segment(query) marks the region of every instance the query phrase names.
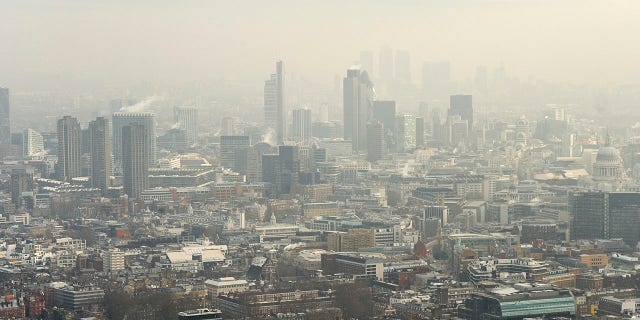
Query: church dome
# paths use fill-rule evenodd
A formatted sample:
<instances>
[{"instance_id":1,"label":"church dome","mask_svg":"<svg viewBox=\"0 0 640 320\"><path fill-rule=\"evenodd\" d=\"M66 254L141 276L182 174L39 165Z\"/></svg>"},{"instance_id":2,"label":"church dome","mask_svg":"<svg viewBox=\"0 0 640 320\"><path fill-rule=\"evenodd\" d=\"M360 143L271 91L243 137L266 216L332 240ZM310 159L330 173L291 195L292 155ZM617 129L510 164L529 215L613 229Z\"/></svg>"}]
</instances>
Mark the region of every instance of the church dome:
<instances>
[{"instance_id":1,"label":"church dome","mask_svg":"<svg viewBox=\"0 0 640 320\"><path fill-rule=\"evenodd\" d=\"M596 161L599 162L619 161L621 160L620 153L617 149L613 147L608 146L600 149L599 149L596 157Z\"/></svg>"}]
</instances>

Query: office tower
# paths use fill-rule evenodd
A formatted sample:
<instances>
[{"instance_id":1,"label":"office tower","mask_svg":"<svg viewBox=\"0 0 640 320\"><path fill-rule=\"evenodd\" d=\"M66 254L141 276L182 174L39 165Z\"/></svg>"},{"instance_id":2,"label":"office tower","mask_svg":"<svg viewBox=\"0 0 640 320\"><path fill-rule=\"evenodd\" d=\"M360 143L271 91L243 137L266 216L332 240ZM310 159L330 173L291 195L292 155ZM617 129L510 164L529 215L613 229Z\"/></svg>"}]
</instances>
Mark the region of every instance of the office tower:
<instances>
[{"instance_id":1,"label":"office tower","mask_svg":"<svg viewBox=\"0 0 640 320\"><path fill-rule=\"evenodd\" d=\"M385 131L385 145L387 150L395 150L395 142L396 114L396 105L395 101L390 101L376 100L373 104L372 118L374 121L378 121L382 123Z\"/></svg>"},{"instance_id":2,"label":"office tower","mask_svg":"<svg viewBox=\"0 0 640 320\"><path fill-rule=\"evenodd\" d=\"M279 177L277 178L278 192L281 194L286 194L291 193L292 187L298 180L299 173L304 169L301 164L298 146L278 146L279 162Z\"/></svg>"},{"instance_id":3,"label":"office tower","mask_svg":"<svg viewBox=\"0 0 640 320\"><path fill-rule=\"evenodd\" d=\"M247 181L253 183L263 181L262 176L262 156L266 154L273 154L278 151L273 147L267 143L262 142L253 145L248 149L247 154L247 171L246 173Z\"/></svg>"},{"instance_id":4,"label":"office tower","mask_svg":"<svg viewBox=\"0 0 640 320\"><path fill-rule=\"evenodd\" d=\"M366 71L371 76L369 77L373 77L374 73L374 69L373 67L374 63L373 52L371 51L361 51L360 54L360 62L361 70Z\"/></svg>"},{"instance_id":5,"label":"office tower","mask_svg":"<svg viewBox=\"0 0 640 320\"><path fill-rule=\"evenodd\" d=\"M246 171L247 153L250 146L250 138L247 136L220 136L220 164L222 167L231 169L237 172L243 173Z\"/></svg>"},{"instance_id":6,"label":"office tower","mask_svg":"<svg viewBox=\"0 0 640 320\"><path fill-rule=\"evenodd\" d=\"M11 143L10 120L10 110L9 93L9 89L0 87L0 158L8 154L10 149Z\"/></svg>"},{"instance_id":7,"label":"office tower","mask_svg":"<svg viewBox=\"0 0 640 320\"><path fill-rule=\"evenodd\" d=\"M58 157L56 167L56 174L59 180L64 181L72 181L70 180L81 175L81 145L80 140L81 130L80 125L75 117L65 116L57 121L58 146Z\"/></svg>"},{"instance_id":8,"label":"office tower","mask_svg":"<svg viewBox=\"0 0 640 320\"><path fill-rule=\"evenodd\" d=\"M446 129L447 141L451 146L465 145L469 140L469 132L470 128L467 120L462 119L460 115L454 115L448 117L446 124Z\"/></svg>"},{"instance_id":9,"label":"office tower","mask_svg":"<svg viewBox=\"0 0 640 320\"><path fill-rule=\"evenodd\" d=\"M32 168L26 167L28 168L17 168L12 170L10 174L10 180L11 200L18 208L21 204L22 193L28 191L33 191L33 184L34 172Z\"/></svg>"},{"instance_id":10,"label":"office tower","mask_svg":"<svg viewBox=\"0 0 640 320\"><path fill-rule=\"evenodd\" d=\"M286 132L286 125L285 120L286 111L284 105L284 85L283 62L279 60L276 64L276 74L271 74L270 79L265 81L264 92L264 101L265 125L269 128L273 129L276 135L276 142L279 144L283 143Z\"/></svg>"},{"instance_id":11,"label":"office tower","mask_svg":"<svg viewBox=\"0 0 640 320\"><path fill-rule=\"evenodd\" d=\"M121 137L122 156L124 191L130 198L134 199L139 197L142 191L146 189L148 185L149 151L149 132L147 127L143 124L131 123L121 128Z\"/></svg>"},{"instance_id":12,"label":"office tower","mask_svg":"<svg viewBox=\"0 0 640 320\"><path fill-rule=\"evenodd\" d=\"M640 239L640 193L634 192L591 192L574 192L569 194L570 229L571 239L575 240L584 239L608 239L621 238L630 246L634 247Z\"/></svg>"},{"instance_id":13,"label":"office tower","mask_svg":"<svg viewBox=\"0 0 640 320\"><path fill-rule=\"evenodd\" d=\"M155 114L146 112L138 113L117 112L113 114L112 123L113 137L112 141L113 145L114 165L114 171L120 175L123 171L122 127L132 124L139 124L145 126L147 133L147 143L145 144L147 151L148 167L155 167L157 160L157 148L156 133Z\"/></svg>"},{"instance_id":14,"label":"office tower","mask_svg":"<svg viewBox=\"0 0 640 320\"><path fill-rule=\"evenodd\" d=\"M296 141L306 141L311 138L312 134L311 127L311 110L307 109L297 109L292 111L292 117L293 118L292 125L292 138Z\"/></svg>"},{"instance_id":15,"label":"office tower","mask_svg":"<svg viewBox=\"0 0 640 320\"><path fill-rule=\"evenodd\" d=\"M404 115L400 115L396 117L396 152L407 152L412 150L416 148L416 123L415 116L406 114Z\"/></svg>"},{"instance_id":16,"label":"office tower","mask_svg":"<svg viewBox=\"0 0 640 320\"><path fill-rule=\"evenodd\" d=\"M448 116L460 116L462 120L466 120L468 122L469 130L472 130L473 126L473 116L472 95L450 95L450 106L448 110Z\"/></svg>"},{"instance_id":17,"label":"office tower","mask_svg":"<svg viewBox=\"0 0 640 320\"><path fill-rule=\"evenodd\" d=\"M23 157L27 158L33 156L44 155L44 140L42 135L38 132L32 129L28 128L23 131Z\"/></svg>"},{"instance_id":18,"label":"office tower","mask_svg":"<svg viewBox=\"0 0 640 320\"><path fill-rule=\"evenodd\" d=\"M176 107L174 110L175 121L179 128L185 130L188 142L193 145L197 142L198 132L198 128L197 124L198 120L198 112L196 108L192 107Z\"/></svg>"},{"instance_id":19,"label":"office tower","mask_svg":"<svg viewBox=\"0 0 640 320\"><path fill-rule=\"evenodd\" d=\"M425 147L425 135L424 118L422 117L417 117L415 118L416 124L416 147L421 148Z\"/></svg>"},{"instance_id":20,"label":"office tower","mask_svg":"<svg viewBox=\"0 0 640 320\"><path fill-rule=\"evenodd\" d=\"M393 50L388 47L381 47L379 55L379 79L383 82L387 82L393 79L394 74L393 55Z\"/></svg>"},{"instance_id":21,"label":"office tower","mask_svg":"<svg viewBox=\"0 0 640 320\"><path fill-rule=\"evenodd\" d=\"M411 83L411 73L410 52L403 50L397 50L395 58L395 78L402 83L406 84Z\"/></svg>"},{"instance_id":22,"label":"office tower","mask_svg":"<svg viewBox=\"0 0 640 320\"><path fill-rule=\"evenodd\" d=\"M222 129L221 136L230 136L235 135L234 124L234 118L230 117L224 117L222 120Z\"/></svg>"},{"instance_id":23,"label":"office tower","mask_svg":"<svg viewBox=\"0 0 640 320\"><path fill-rule=\"evenodd\" d=\"M381 122L377 121L373 121L368 124L367 151L367 160L374 163L382 159L386 151L384 144L385 139L384 126Z\"/></svg>"},{"instance_id":24,"label":"office tower","mask_svg":"<svg viewBox=\"0 0 640 320\"><path fill-rule=\"evenodd\" d=\"M89 134L91 162L90 169L92 187L101 189L104 195L111 185L110 180L112 173L112 153L110 126L109 120L103 117L99 117L89 123Z\"/></svg>"},{"instance_id":25,"label":"office tower","mask_svg":"<svg viewBox=\"0 0 640 320\"><path fill-rule=\"evenodd\" d=\"M344 140L352 140L352 147L354 151L362 151L366 150L366 126L370 114L375 93L373 89L373 85L366 71L361 71L355 68L352 68L347 71L347 76L343 80L343 98L344 136Z\"/></svg>"},{"instance_id":26,"label":"office tower","mask_svg":"<svg viewBox=\"0 0 640 320\"><path fill-rule=\"evenodd\" d=\"M451 78L450 75L450 65L448 61L434 61L430 62L424 62L422 70L422 85L423 97L429 102L436 100L446 101L446 98L449 94Z\"/></svg>"}]
</instances>

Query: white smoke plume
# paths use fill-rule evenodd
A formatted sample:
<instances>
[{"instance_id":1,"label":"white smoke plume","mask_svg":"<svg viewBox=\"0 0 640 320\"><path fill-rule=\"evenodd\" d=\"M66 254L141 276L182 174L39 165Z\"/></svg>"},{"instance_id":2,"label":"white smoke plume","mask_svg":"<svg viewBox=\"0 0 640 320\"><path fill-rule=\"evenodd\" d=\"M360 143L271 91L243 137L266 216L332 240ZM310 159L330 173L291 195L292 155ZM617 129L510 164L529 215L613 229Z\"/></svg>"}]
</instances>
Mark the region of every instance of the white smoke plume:
<instances>
[{"instance_id":1,"label":"white smoke plume","mask_svg":"<svg viewBox=\"0 0 640 320\"><path fill-rule=\"evenodd\" d=\"M274 129L270 128L268 128L266 132L262 137L262 142L265 142L271 145L271 146L275 146L277 145L276 138L276 134Z\"/></svg>"},{"instance_id":2,"label":"white smoke plume","mask_svg":"<svg viewBox=\"0 0 640 320\"><path fill-rule=\"evenodd\" d=\"M140 112L144 112L147 107L148 107L154 102L163 100L163 97L157 95L153 95L148 97L137 103L130 106L123 107L118 111L120 112L133 113Z\"/></svg>"}]
</instances>

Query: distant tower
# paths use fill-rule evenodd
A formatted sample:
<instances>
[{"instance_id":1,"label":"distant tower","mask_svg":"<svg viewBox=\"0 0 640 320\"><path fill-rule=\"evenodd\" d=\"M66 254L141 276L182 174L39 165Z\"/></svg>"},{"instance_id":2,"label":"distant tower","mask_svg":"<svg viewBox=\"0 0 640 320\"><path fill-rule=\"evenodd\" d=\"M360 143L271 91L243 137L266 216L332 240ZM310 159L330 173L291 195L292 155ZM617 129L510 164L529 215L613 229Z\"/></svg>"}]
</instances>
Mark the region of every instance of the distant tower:
<instances>
[{"instance_id":1,"label":"distant tower","mask_svg":"<svg viewBox=\"0 0 640 320\"><path fill-rule=\"evenodd\" d=\"M284 105L284 79L283 62L279 60L276 64L276 74L271 74L270 79L265 81L264 92L264 101L265 125L275 131L278 145L279 144L283 143L286 133L286 126L285 119L286 111Z\"/></svg>"},{"instance_id":2,"label":"distant tower","mask_svg":"<svg viewBox=\"0 0 640 320\"><path fill-rule=\"evenodd\" d=\"M352 68L347 71L347 76L343 80L343 98L344 136L344 140L352 140L352 147L354 151L365 151L367 146L366 141L366 126L371 111L375 93L372 83L366 71L361 71L356 68Z\"/></svg>"},{"instance_id":3,"label":"distant tower","mask_svg":"<svg viewBox=\"0 0 640 320\"><path fill-rule=\"evenodd\" d=\"M292 111L292 130L291 137L296 141L306 141L311 138L312 134L311 129L311 111L308 109L297 109Z\"/></svg>"},{"instance_id":4,"label":"distant tower","mask_svg":"<svg viewBox=\"0 0 640 320\"><path fill-rule=\"evenodd\" d=\"M450 107L448 111L448 116L460 116L462 120L467 120L468 124L469 131L471 131L473 127L473 116L472 95L450 95Z\"/></svg>"},{"instance_id":5,"label":"distant tower","mask_svg":"<svg viewBox=\"0 0 640 320\"><path fill-rule=\"evenodd\" d=\"M192 107L177 107L174 109L175 121L181 130L185 130L188 143L193 145L197 142L198 132L197 120L198 118L198 112L196 108Z\"/></svg>"},{"instance_id":6,"label":"distant tower","mask_svg":"<svg viewBox=\"0 0 640 320\"><path fill-rule=\"evenodd\" d=\"M385 131L385 142L386 148L385 152L389 150L395 151L395 142L396 114L396 101L389 101L377 100L373 102L373 107L372 116L374 121L378 121L382 123Z\"/></svg>"},{"instance_id":7,"label":"distant tower","mask_svg":"<svg viewBox=\"0 0 640 320\"><path fill-rule=\"evenodd\" d=\"M417 117L415 118L416 124L416 147L421 148L425 147L425 125L424 118L422 117Z\"/></svg>"},{"instance_id":8,"label":"distant tower","mask_svg":"<svg viewBox=\"0 0 640 320\"><path fill-rule=\"evenodd\" d=\"M386 151L384 144L385 135L384 131L384 127L382 123L378 121L375 121L368 124L367 149L367 160L374 163L382 159Z\"/></svg>"},{"instance_id":9,"label":"distant tower","mask_svg":"<svg viewBox=\"0 0 640 320\"><path fill-rule=\"evenodd\" d=\"M527 146L527 145L529 141L530 134L529 123L525 116L523 114L516 122L516 135L515 139L516 145L517 146L521 148Z\"/></svg>"},{"instance_id":10,"label":"distant tower","mask_svg":"<svg viewBox=\"0 0 640 320\"><path fill-rule=\"evenodd\" d=\"M122 162L123 164L122 133L122 128L131 124L137 124L144 125L147 131L147 151L148 167L155 167L156 165L157 152L155 114L146 112L140 113L134 113L118 112L113 114L112 126L113 132L113 140L114 170L115 172L121 174L123 170Z\"/></svg>"},{"instance_id":11,"label":"distant tower","mask_svg":"<svg viewBox=\"0 0 640 320\"><path fill-rule=\"evenodd\" d=\"M412 150L416 148L416 118L412 115L406 114L397 116L396 127L396 152L407 152Z\"/></svg>"},{"instance_id":12,"label":"distant tower","mask_svg":"<svg viewBox=\"0 0 640 320\"><path fill-rule=\"evenodd\" d=\"M56 174L59 180L64 181L69 181L72 179L81 175L81 145L80 140L81 128L76 118L69 116L65 116L57 121L58 144L58 161L56 165Z\"/></svg>"},{"instance_id":13,"label":"distant tower","mask_svg":"<svg viewBox=\"0 0 640 320\"><path fill-rule=\"evenodd\" d=\"M28 158L37 155L42 155L44 152L44 143L43 136L38 132L32 129L28 128L23 131L23 157Z\"/></svg>"},{"instance_id":14,"label":"distant tower","mask_svg":"<svg viewBox=\"0 0 640 320\"><path fill-rule=\"evenodd\" d=\"M143 190L147 189L148 183L149 153L149 133L146 126L139 124L132 123L122 127L121 136L123 167L124 192L132 199L138 198Z\"/></svg>"},{"instance_id":15,"label":"distant tower","mask_svg":"<svg viewBox=\"0 0 640 320\"><path fill-rule=\"evenodd\" d=\"M9 93L9 89L0 87L0 158L7 155L10 149L11 142L10 123L10 110Z\"/></svg>"},{"instance_id":16,"label":"distant tower","mask_svg":"<svg viewBox=\"0 0 640 320\"><path fill-rule=\"evenodd\" d=\"M109 120L103 117L99 117L89 123L89 134L91 161L91 178L92 186L96 188L100 188L104 195L107 191L107 188L110 187L110 178L112 174L112 153L110 126Z\"/></svg>"}]
</instances>

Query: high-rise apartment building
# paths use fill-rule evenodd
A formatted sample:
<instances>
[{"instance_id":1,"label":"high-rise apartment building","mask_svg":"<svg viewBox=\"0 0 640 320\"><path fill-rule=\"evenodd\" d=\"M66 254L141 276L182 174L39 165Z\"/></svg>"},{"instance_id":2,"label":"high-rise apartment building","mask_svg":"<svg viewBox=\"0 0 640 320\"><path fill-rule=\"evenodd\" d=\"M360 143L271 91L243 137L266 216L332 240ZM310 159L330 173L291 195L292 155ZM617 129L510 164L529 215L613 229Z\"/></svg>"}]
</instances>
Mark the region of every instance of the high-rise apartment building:
<instances>
[{"instance_id":1,"label":"high-rise apartment building","mask_svg":"<svg viewBox=\"0 0 640 320\"><path fill-rule=\"evenodd\" d=\"M44 140L42 135L38 132L32 129L28 128L23 131L23 157L27 158L38 155L44 155Z\"/></svg>"},{"instance_id":2,"label":"high-rise apartment building","mask_svg":"<svg viewBox=\"0 0 640 320\"><path fill-rule=\"evenodd\" d=\"M147 132L146 137L147 137L146 150L148 162L148 167L155 167L157 160L157 149L156 132L155 115L152 113L144 112L138 113L118 112L113 114L112 123L113 136L112 143L114 159L114 171L119 174L122 174L123 170L123 164L122 127L134 124L139 124L144 126Z\"/></svg>"},{"instance_id":3,"label":"high-rise apartment building","mask_svg":"<svg viewBox=\"0 0 640 320\"><path fill-rule=\"evenodd\" d=\"M286 111L284 105L284 79L283 62L279 60L276 64L276 74L271 74L270 79L265 81L264 92L264 101L265 125L275 131L277 144L282 144L286 135Z\"/></svg>"},{"instance_id":4,"label":"high-rise apartment building","mask_svg":"<svg viewBox=\"0 0 640 320\"><path fill-rule=\"evenodd\" d=\"M122 158L123 169L124 191L129 197L134 199L139 197L142 191L146 189L148 185L149 151L149 132L147 126L140 124L132 123L121 127L121 134Z\"/></svg>"},{"instance_id":5,"label":"high-rise apartment building","mask_svg":"<svg viewBox=\"0 0 640 320\"><path fill-rule=\"evenodd\" d=\"M9 93L9 89L0 87L0 158L1 158L9 153L11 143L10 120L10 108Z\"/></svg>"},{"instance_id":6,"label":"high-rise apartment building","mask_svg":"<svg viewBox=\"0 0 640 320\"><path fill-rule=\"evenodd\" d=\"M354 151L365 151L367 146L366 141L366 125L368 121L375 95L372 83L366 71L362 71L356 68L352 68L347 71L347 76L343 80L343 101L344 133L344 140L352 140L352 147Z\"/></svg>"},{"instance_id":7,"label":"high-rise apartment building","mask_svg":"<svg viewBox=\"0 0 640 320\"><path fill-rule=\"evenodd\" d=\"M69 181L74 178L81 176L81 144L80 140L81 130L80 124L76 118L69 116L65 116L57 121L58 146L58 157L56 167L56 175L60 181Z\"/></svg>"},{"instance_id":8,"label":"high-rise apartment building","mask_svg":"<svg viewBox=\"0 0 640 320\"><path fill-rule=\"evenodd\" d=\"M296 109L292 111L292 130L291 137L296 141L306 141L312 137L311 118L311 110L307 109Z\"/></svg>"},{"instance_id":9,"label":"high-rise apartment building","mask_svg":"<svg viewBox=\"0 0 640 320\"><path fill-rule=\"evenodd\" d=\"M197 120L198 118L198 112L196 108L192 107L176 107L174 110L175 121L179 128L185 131L187 139L189 144L194 144L197 142L198 132Z\"/></svg>"},{"instance_id":10,"label":"high-rise apartment building","mask_svg":"<svg viewBox=\"0 0 640 320\"><path fill-rule=\"evenodd\" d=\"M111 185L110 180L112 173L112 153L110 126L109 120L103 117L99 117L89 123L89 137L91 161L90 171L91 177L91 182L93 187L101 189L104 194Z\"/></svg>"}]
</instances>

